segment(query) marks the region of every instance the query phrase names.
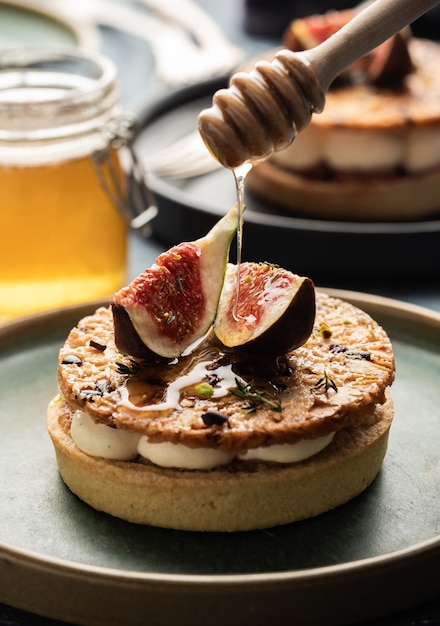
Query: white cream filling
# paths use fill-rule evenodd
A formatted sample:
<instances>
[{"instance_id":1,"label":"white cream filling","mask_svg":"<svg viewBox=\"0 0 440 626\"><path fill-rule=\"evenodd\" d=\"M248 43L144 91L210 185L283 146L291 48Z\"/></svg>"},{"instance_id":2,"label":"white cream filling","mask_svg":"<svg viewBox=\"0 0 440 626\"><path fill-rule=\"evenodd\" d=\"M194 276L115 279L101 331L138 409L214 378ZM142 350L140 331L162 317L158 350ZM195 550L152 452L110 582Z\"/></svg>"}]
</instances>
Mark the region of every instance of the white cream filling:
<instances>
[{"instance_id":1,"label":"white cream filling","mask_svg":"<svg viewBox=\"0 0 440 626\"><path fill-rule=\"evenodd\" d=\"M295 463L306 459L316 454L329 445L333 438L335 433L331 433L328 435L313 439L305 439L293 444L275 444L265 447L259 447L254 449L250 449L243 455L240 458L244 460L249 460L256 459L264 461L284 463Z\"/></svg>"},{"instance_id":2,"label":"white cream filling","mask_svg":"<svg viewBox=\"0 0 440 626\"><path fill-rule=\"evenodd\" d=\"M302 171L311 169L323 163L338 171L344 172L353 171L365 172L370 171L386 171L401 166L414 173L440 166L440 127L412 127L396 130L372 130L345 128L328 128L311 125L299 134L291 145L273 155L272 159L282 167Z\"/></svg>"},{"instance_id":3,"label":"white cream filling","mask_svg":"<svg viewBox=\"0 0 440 626\"><path fill-rule=\"evenodd\" d=\"M404 163L408 170L415 172L430 168L436 165L440 162L440 132L428 126L421 128L409 128L407 135L407 140L405 148Z\"/></svg>"},{"instance_id":4,"label":"white cream filling","mask_svg":"<svg viewBox=\"0 0 440 626\"><path fill-rule=\"evenodd\" d=\"M138 454L160 467L201 470L208 470L232 461L237 455L209 448L191 448L182 444L168 442L152 443L147 436L116 429L103 424L96 424L91 416L83 411L77 410L74 415L71 428L71 436L78 448L91 456L102 457L114 460L131 460ZM280 444L252 449L238 457L243 460L258 460L285 463L294 463L309 458L324 449L333 440L334 432L329 435L313 439L305 439L293 444Z\"/></svg>"},{"instance_id":5,"label":"white cream filling","mask_svg":"<svg viewBox=\"0 0 440 626\"><path fill-rule=\"evenodd\" d=\"M111 427L104 424L95 423L91 416L82 410L78 409L73 416L71 426L71 436L78 448L91 456L103 457L108 459L117 460L130 460L136 457L138 453L137 448L139 440L139 435L128 431L120 430Z\"/></svg>"},{"instance_id":6,"label":"white cream filling","mask_svg":"<svg viewBox=\"0 0 440 626\"><path fill-rule=\"evenodd\" d=\"M191 448L182 444L168 442L154 443L150 442L147 436L142 436L139 441L138 448L139 454L144 458L161 467L186 469L203 470L207 470L227 463L233 459L235 455L231 453L227 453L220 450L205 448Z\"/></svg>"},{"instance_id":7,"label":"white cream filling","mask_svg":"<svg viewBox=\"0 0 440 626\"><path fill-rule=\"evenodd\" d=\"M309 126L298 134L290 145L284 149L273 154L272 159L282 167L289 167L300 170L304 170L311 169L317 166L322 162L323 154L322 144L325 140L325 133L319 128Z\"/></svg>"},{"instance_id":8,"label":"white cream filling","mask_svg":"<svg viewBox=\"0 0 440 626\"><path fill-rule=\"evenodd\" d=\"M323 148L323 160L334 170L345 171L355 170L364 172L393 169L402 164L404 151L402 138L398 133L373 131L369 132L360 132L355 130L341 129L336 128L328 131L326 144Z\"/></svg>"}]
</instances>

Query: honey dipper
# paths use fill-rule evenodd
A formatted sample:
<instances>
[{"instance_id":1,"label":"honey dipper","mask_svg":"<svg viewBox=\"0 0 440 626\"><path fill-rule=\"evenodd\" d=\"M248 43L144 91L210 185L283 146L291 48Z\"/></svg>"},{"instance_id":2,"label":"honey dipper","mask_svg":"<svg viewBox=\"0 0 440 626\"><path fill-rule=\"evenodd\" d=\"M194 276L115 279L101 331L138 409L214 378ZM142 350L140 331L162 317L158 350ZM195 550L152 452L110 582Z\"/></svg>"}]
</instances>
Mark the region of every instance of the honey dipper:
<instances>
[{"instance_id":1,"label":"honey dipper","mask_svg":"<svg viewBox=\"0 0 440 626\"><path fill-rule=\"evenodd\" d=\"M299 53L281 49L275 56L272 62L259 61L249 73L238 72L232 76L229 87L218 91L214 94L212 107L201 112L198 118L199 131L208 148L221 164L234 170L243 164L267 159L273 152L286 148L298 133L308 125L312 114L322 112L325 102L325 94L333 81L344 69L438 4L439 0L377 0L361 11L337 32L316 47Z\"/></svg>"}]
</instances>

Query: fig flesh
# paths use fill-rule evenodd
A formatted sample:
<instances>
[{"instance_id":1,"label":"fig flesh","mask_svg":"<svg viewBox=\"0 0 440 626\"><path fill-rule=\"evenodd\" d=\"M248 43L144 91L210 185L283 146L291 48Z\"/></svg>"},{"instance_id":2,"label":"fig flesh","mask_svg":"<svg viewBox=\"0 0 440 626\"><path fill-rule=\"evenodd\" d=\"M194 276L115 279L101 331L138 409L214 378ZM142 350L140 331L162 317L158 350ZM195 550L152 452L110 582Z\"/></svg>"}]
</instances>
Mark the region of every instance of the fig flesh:
<instances>
[{"instance_id":1,"label":"fig flesh","mask_svg":"<svg viewBox=\"0 0 440 626\"><path fill-rule=\"evenodd\" d=\"M114 295L111 304L113 314L116 346L121 353L144 359L178 357L207 333L215 318L228 259L230 244L237 229L238 219L238 209L235 205L223 218L218 221L205 237L192 242L181 243L160 255L153 266L147 269L129 284Z\"/></svg>"},{"instance_id":2,"label":"fig flesh","mask_svg":"<svg viewBox=\"0 0 440 626\"><path fill-rule=\"evenodd\" d=\"M312 331L315 317L315 291L313 282L308 278L298 276L287 270L267 263L243 262L240 266L239 296L237 300L237 265L228 264L214 327L214 334L224 347L243 352L268 357L275 357L283 355L305 344Z\"/></svg>"},{"instance_id":3,"label":"fig flesh","mask_svg":"<svg viewBox=\"0 0 440 626\"><path fill-rule=\"evenodd\" d=\"M341 28L353 18L356 14L355 9L340 10L342 11L330 10L323 14L317 14L299 18L292 20L285 30L282 36L282 42L285 47L294 51L298 51L313 48L327 39Z\"/></svg>"}]
</instances>

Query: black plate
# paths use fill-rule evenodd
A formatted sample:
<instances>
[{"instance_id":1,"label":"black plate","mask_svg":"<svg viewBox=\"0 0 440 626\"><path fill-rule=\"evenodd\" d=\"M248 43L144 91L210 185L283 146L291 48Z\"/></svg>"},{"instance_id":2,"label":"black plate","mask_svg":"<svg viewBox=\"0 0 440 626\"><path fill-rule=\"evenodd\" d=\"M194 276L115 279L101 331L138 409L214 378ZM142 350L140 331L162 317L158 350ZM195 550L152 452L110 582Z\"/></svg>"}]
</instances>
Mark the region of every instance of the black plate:
<instances>
[{"instance_id":1,"label":"black plate","mask_svg":"<svg viewBox=\"0 0 440 626\"><path fill-rule=\"evenodd\" d=\"M333 286L339 278L380 277L437 276L440 272L438 249L440 238L440 220L399 223L359 223L299 218L246 193L246 206L243 256L246 260L274 262L298 273L311 276L317 281L331 279ZM210 174L182 180L172 180L149 175L148 183L156 198L159 212L152 225L154 237L168 246L202 236L235 202L235 186L231 172L223 168ZM169 145L192 130L196 130L196 117L201 110L211 105L213 92L227 84L225 77L194 85L158 98L139 108L136 112L139 122L139 132L134 144L140 157Z\"/></svg>"}]
</instances>

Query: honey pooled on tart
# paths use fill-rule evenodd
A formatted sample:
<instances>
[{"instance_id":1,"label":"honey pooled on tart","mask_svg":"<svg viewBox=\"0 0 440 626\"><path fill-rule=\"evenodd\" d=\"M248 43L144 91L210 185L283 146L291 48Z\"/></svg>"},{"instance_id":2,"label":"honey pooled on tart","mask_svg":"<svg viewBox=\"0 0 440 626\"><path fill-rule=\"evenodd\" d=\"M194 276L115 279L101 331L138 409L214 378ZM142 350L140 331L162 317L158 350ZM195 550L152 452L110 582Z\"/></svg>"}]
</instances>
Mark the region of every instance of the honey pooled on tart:
<instances>
[{"instance_id":1,"label":"honey pooled on tart","mask_svg":"<svg viewBox=\"0 0 440 626\"><path fill-rule=\"evenodd\" d=\"M195 448L215 448L234 455L245 455L248 450L278 444L294 444L301 440L325 437L345 427L353 427L371 419L377 404L384 403L386 390L393 380L394 364L391 345L384 331L366 314L349 304L317 292L317 316L311 334L304 346L275 359L251 359L223 349L210 334L194 351L172 363L161 360L145 362L122 356L115 345L112 315L110 309L101 309L83 320L71 332L59 355L59 383L62 396L70 408L70 420L77 411L88 413L94 422L123 431L128 430L155 443L169 442Z\"/></svg>"}]
</instances>

